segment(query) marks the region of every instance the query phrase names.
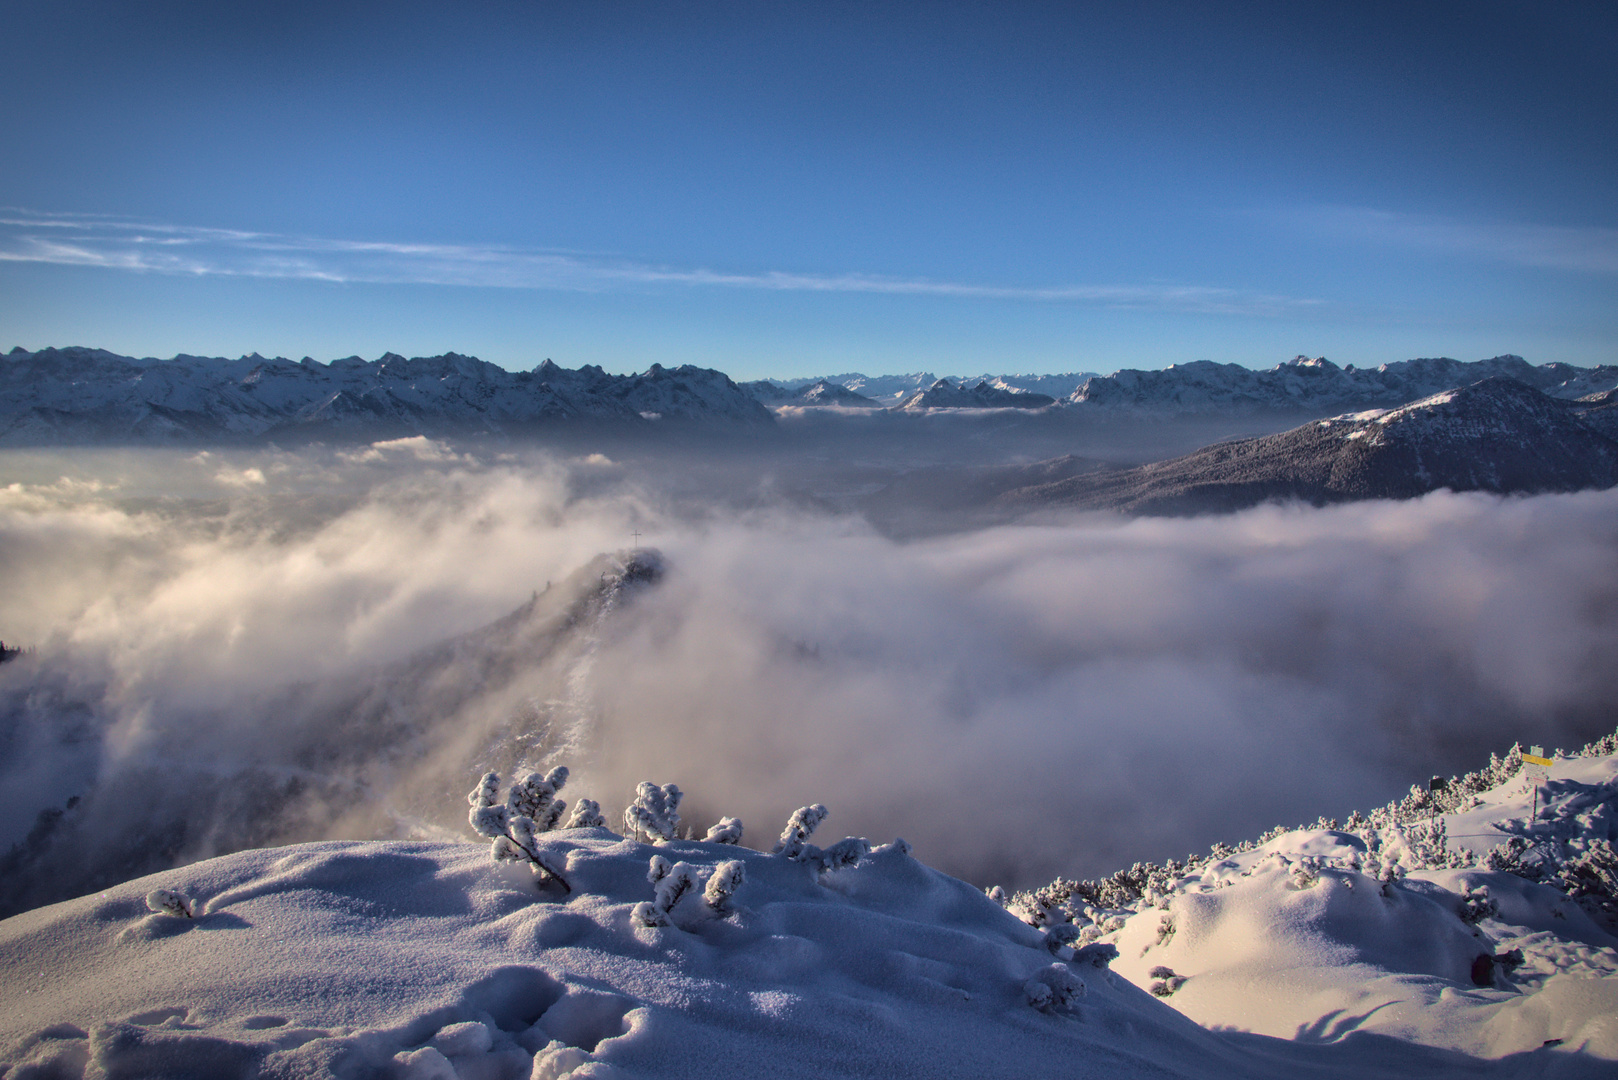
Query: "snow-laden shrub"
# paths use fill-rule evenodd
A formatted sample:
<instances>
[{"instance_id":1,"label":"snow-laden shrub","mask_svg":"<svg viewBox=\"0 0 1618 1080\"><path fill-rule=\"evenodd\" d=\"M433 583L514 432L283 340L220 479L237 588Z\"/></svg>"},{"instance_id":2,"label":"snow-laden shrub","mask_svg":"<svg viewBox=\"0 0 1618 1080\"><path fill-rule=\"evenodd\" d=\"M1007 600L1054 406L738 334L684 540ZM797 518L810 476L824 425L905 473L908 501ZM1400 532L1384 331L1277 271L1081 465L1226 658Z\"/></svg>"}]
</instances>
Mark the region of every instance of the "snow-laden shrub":
<instances>
[{"instance_id":1,"label":"snow-laden shrub","mask_svg":"<svg viewBox=\"0 0 1618 1080\"><path fill-rule=\"evenodd\" d=\"M704 883L699 869L683 861L671 863L661 855L653 855L650 860L647 878L654 888L654 900L636 904L631 913L632 918L641 925L648 927L670 926L672 913L683 898ZM745 865L737 859L718 863L707 877L703 895L705 906L715 915L728 914L732 909L733 897L745 880Z\"/></svg>"},{"instance_id":2,"label":"snow-laden shrub","mask_svg":"<svg viewBox=\"0 0 1618 1080\"><path fill-rule=\"evenodd\" d=\"M572 814L564 828L571 829L601 827L605 825L605 820L600 811L599 805L596 801L582 797L575 806Z\"/></svg>"},{"instance_id":3,"label":"snow-laden shrub","mask_svg":"<svg viewBox=\"0 0 1618 1080\"><path fill-rule=\"evenodd\" d=\"M514 816L526 817L533 821L535 833L555 830L566 805L565 801L559 800L555 797L565 784L570 772L565 766L558 766L542 777L537 773L530 773L512 785L507 797L507 805Z\"/></svg>"},{"instance_id":4,"label":"snow-laden shrub","mask_svg":"<svg viewBox=\"0 0 1618 1080\"><path fill-rule=\"evenodd\" d=\"M523 862L541 883L555 880L567 893L572 890L556 861L538 846L536 834L553 829L564 804L554 796L567 779L567 769L559 766L544 777L532 773L513 785L504 804L496 802L500 780L494 772L486 773L468 796L470 806L469 821L474 831L492 840L491 854L496 863ZM527 814L526 809L540 813L544 828Z\"/></svg>"},{"instance_id":5,"label":"snow-laden shrub","mask_svg":"<svg viewBox=\"0 0 1618 1080\"><path fill-rule=\"evenodd\" d=\"M734 845L740 845L743 833L743 824L737 817L725 817L709 829L704 839L709 842Z\"/></svg>"},{"instance_id":6,"label":"snow-laden shrub","mask_svg":"<svg viewBox=\"0 0 1618 1080\"><path fill-rule=\"evenodd\" d=\"M192 899L179 892L163 889L150 891L145 899L147 907L152 912L178 918L196 918L196 905Z\"/></svg>"},{"instance_id":7,"label":"snow-laden shrub","mask_svg":"<svg viewBox=\"0 0 1618 1080\"><path fill-rule=\"evenodd\" d=\"M794 811L772 852L790 859L799 859L808 847L808 839L830 812L821 804L813 804Z\"/></svg>"},{"instance_id":8,"label":"snow-laden shrub","mask_svg":"<svg viewBox=\"0 0 1618 1080\"><path fill-rule=\"evenodd\" d=\"M865 838L847 837L823 850L809 843L808 839L830 812L823 804L813 804L794 811L773 850L773 854L813 866L821 875L856 866L871 851L871 845ZM907 853L910 846L902 841L896 841Z\"/></svg>"},{"instance_id":9,"label":"snow-laden shrub","mask_svg":"<svg viewBox=\"0 0 1618 1080\"><path fill-rule=\"evenodd\" d=\"M1464 888L1457 912L1462 921L1470 925L1475 925L1484 919L1492 917L1498 913L1498 905L1491 897L1487 886L1480 884Z\"/></svg>"},{"instance_id":10,"label":"snow-laden shrub","mask_svg":"<svg viewBox=\"0 0 1618 1080\"><path fill-rule=\"evenodd\" d=\"M637 785L635 800L624 811L625 832L631 834L644 833L655 840L665 842L675 839L680 821L677 809L684 795L677 786L671 783L660 787L648 781L643 781Z\"/></svg>"},{"instance_id":11,"label":"snow-laden shrub","mask_svg":"<svg viewBox=\"0 0 1618 1080\"><path fill-rule=\"evenodd\" d=\"M703 895L705 903L714 913L723 914L733 911L733 897L745 881L745 865L739 860L727 860L716 865L705 886Z\"/></svg>"},{"instance_id":12,"label":"snow-laden shrub","mask_svg":"<svg viewBox=\"0 0 1618 1080\"><path fill-rule=\"evenodd\" d=\"M1290 886L1297 890L1305 890L1313 887L1319 882L1321 866L1319 859L1305 856L1299 859L1290 866Z\"/></svg>"},{"instance_id":13,"label":"snow-laden shrub","mask_svg":"<svg viewBox=\"0 0 1618 1080\"><path fill-rule=\"evenodd\" d=\"M1071 1010L1087 992L1087 987L1065 964L1053 963L1024 984L1023 989L1025 1000L1031 1006L1043 1012L1052 1013Z\"/></svg>"},{"instance_id":14,"label":"snow-laden shrub","mask_svg":"<svg viewBox=\"0 0 1618 1080\"><path fill-rule=\"evenodd\" d=\"M847 837L823 850L809 845L798 860L815 866L819 873L824 874L855 867L872 850L869 841L858 837Z\"/></svg>"},{"instance_id":15,"label":"snow-laden shrub","mask_svg":"<svg viewBox=\"0 0 1618 1080\"><path fill-rule=\"evenodd\" d=\"M660 855L653 855L649 863L648 880L654 887L654 900L638 903L632 910L632 917L646 927L668 926L670 913L683 897L697 887L699 880L697 868L683 861L671 864Z\"/></svg>"},{"instance_id":16,"label":"snow-laden shrub","mask_svg":"<svg viewBox=\"0 0 1618 1080\"><path fill-rule=\"evenodd\" d=\"M1537 853L1527 838L1512 835L1504 844L1494 847L1485 857L1483 866L1490 871L1510 873L1531 881L1540 881L1545 875L1545 859L1542 853Z\"/></svg>"},{"instance_id":17,"label":"snow-laden shrub","mask_svg":"<svg viewBox=\"0 0 1618 1080\"><path fill-rule=\"evenodd\" d=\"M1073 923L1061 923L1049 927L1045 932L1044 941L1046 947L1054 956L1062 947L1074 945L1081 939L1081 929Z\"/></svg>"},{"instance_id":18,"label":"snow-laden shrub","mask_svg":"<svg viewBox=\"0 0 1618 1080\"><path fill-rule=\"evenodd\" d=\"M1172 969L1166 966L1160 965L1152 968L1149 973L1149 977L1156 981L1151 983L1149 990L1153 995L1162 998L1169 997L1185 983L1187 977L1176 974Z\"/></svg>"},{"instance_id":19,"label":"snow-laden shrub","mask_svg":"<svg viewBox=\"0 0 1618 1080\"><path fill-rule=\"evenodd\" d=\"M1557 873L1553 882L1593 915L1597 915L1610 925L1618 925L1618 852L1607 839L1594 839L1586 842L1583 852L1568 861Z\"/></svg>"}]
</instances>

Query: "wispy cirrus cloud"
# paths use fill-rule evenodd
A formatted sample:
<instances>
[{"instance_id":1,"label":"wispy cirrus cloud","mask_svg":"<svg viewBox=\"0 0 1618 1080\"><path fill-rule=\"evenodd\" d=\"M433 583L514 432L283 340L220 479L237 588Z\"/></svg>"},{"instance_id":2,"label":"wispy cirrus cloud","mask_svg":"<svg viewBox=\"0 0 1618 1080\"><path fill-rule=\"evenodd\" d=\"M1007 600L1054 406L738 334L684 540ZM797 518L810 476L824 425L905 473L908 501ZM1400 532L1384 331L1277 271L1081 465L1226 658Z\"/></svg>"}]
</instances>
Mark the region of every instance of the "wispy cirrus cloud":
<instances>
[{"instance_id":1,"label":"wispy cirrus cloud","mask_svg":"<svg viewBox=\"0 0 1618 1080\"><path fill-rule=\"evenodd\" d=\"M1442 253L1474 256L1493 261L1547 269L1618 274L1618 229L1600 226L1576 227L1509 222L1483 222L1349 206L1327 205L1280 210L1273 215L1285 225L1315 235Z\"/></svg>"},{"instance_id":2,"label":"wispy cirrus cloud","mask_svg":"<svg viewBox=\"0 0 1618 1080\"><path fill-rule=\"evenodd\" d=\"M1319 302L1229 288L1180 284L1013 286L862 274L816 274L781 271L735 272L654 264L604 256L504 246L373 242L141 222L91 215L43 214L12 209L0 212L0 261L46 263L176 275L284 278L341 282L592 291L664 285L800 292L855 293L1082 304L1107 307L1148 308L1219 314L1279 314Z\"/></svg>"}]
</instances>

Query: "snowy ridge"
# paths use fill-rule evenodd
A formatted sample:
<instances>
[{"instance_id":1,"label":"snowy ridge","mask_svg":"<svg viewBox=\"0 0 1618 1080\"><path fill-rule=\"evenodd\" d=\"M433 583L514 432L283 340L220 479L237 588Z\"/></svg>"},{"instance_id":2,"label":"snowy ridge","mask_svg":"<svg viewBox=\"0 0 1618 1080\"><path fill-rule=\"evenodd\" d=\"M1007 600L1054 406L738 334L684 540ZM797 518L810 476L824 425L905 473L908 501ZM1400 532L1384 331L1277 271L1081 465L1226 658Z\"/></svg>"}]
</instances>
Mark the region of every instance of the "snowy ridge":
<instances>
[{"instance_id":1,"label":"snowy ridge","mask_svg":"<svg viewBox=\"0 0 1618 1080\"><path fill-rule=\"evenodd\" d=\"M1559 750L1543 775L1526 768L1519 746L1476 773L1448 778L1436 792L1413 787L1409 797L1364 816L1269 832L1259 839L1161 865L1141 863L1102 882L1063 881L1007 901L1023 919L1079 943L1111 943L1121 954L1113 968L1203 1024L1278 1036L1336 1041L1370 1032L1492 1059L1555 1047L1613 1061L1618 1052L1618 822L1618 734L1570 755Z\"/></svg>"},{"instance_id":2,"label":"snowy ridge","mask_svg":"<svg viewBox=\"0 0 1618 1080\"><path fill-rule=\"evenodd\" d=\"M1316 504L1371 498L1412 498L1441 488L1512 493L1606 488L1618 483L1618 443L1585 417L1606 407L1549 396L1514 378L1494 376L1390 410L1373 409L1316 421L1272 435L1215 444L1182 457L1133 468L1100 471L1014 490L998 497L1004 506L1064 505L1085 508L1113 508L1148 514L1179 514L1234 510L1269 500L1294 499Z\"/></svg>"},{"instance_id":3,"label":"snowy ridge","mask_svg":"<svg viewBox=\"0 0 1618 1080\"><path fill-rule=\"evenodd\" d=\"M1056 400L1047 395L996 386L983 379L969 387L964 381L958 385L947 379L939 379L925 390L907 398L896 407L907 412L937 408L1041 408L1054 404Z\"/></svg>"},{"instance_id":4,"label":"snowy ridge","mask_svg":"<svg viewBox=\"0 0 1618 1080\"><path fill-rule=\"evenodd\" d=\"M765 380L742 385L748 388L759 388L755 393L763 401L774 403L775 399L765 396L772 393L784 395L780 401L822 383L847 389L884 406L897 406L938 383L940 378L929 371L898 375L871 376L856 372L836 375ZM1042 394L1055 399L1067 397L1090 379L1098 377L1093 371L1055 374L990 374L946 376L946 380L959 386L972 386L982 383L993 389L1016 393Z\"/></svg>"},{"instance_id":5,"label":"snowy ridge","mask_svg":"<svg viewBox=\"0 0 1618 1080\"><path fill-rule=\"evenodd\" d=\"M410 360L390 353L373 362L352 357L327 364L251 355L235 360L180 355L171 360L137 360L98 350L70 348L27 352L17 348L0 358L0 444L18 445L86 441L184 442L203 439L399 435L518 431L537 425L571 422L643 425L653 419L769 423L770 413L720 372L688 366L668 370L657 364L642 374L615 377L592 365L569 371L547 360L530 372L513 372L459 353Z\"/></svg>"},{"instance_id":6,"label":"snowy ridge","mask_svg":"<svg viewBox=\"0 0 1618 1080\"><path fill-rule=\"evenodd\" d=\"M1504 355L1471 363L1445 358L1422 358L1369 368L1341 367L1322 357L1297 357L1266 371L1205 361L1172 366L1157 372L1127 369L1089 380L1070 395L1066 403L1083 408L1150 414L1196 414L1230 412L1335 412L1397 406L1441 391L1496 376L1510 377L1555 397L1576 398L1618 386L1618 367L1606 365L1590 370L1556 362L1534 366L1517 356Z\"/></svg>"}]
</instances>

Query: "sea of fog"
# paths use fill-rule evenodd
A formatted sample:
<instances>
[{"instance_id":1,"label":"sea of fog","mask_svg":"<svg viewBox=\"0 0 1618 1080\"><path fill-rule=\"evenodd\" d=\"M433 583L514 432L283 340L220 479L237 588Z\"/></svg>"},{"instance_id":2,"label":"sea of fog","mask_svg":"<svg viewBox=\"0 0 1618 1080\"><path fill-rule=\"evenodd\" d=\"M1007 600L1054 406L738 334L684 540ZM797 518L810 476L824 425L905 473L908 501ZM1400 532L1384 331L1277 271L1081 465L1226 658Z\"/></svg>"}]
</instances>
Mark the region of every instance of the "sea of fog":
<instances>
[{"instance_id":1,"label":"sea of fog","mask_svg":"<svg viewBox=\"0 0 1618 1080\"><path fill-rule=\"evenodd\" d=\"M1618 686L1618 491L1516 498L1438 493L1412 502L1264 507L1225 517L1137 520L1105 513L903 533L849 507L848 493L880 506L881 472L825 460L795 474L747 452L626 453L455 445L418 438L349 449L8 451L0 455L0 640L28 651L0 668L0 915L227 850L322 837L466 836L464 793L484 767L571 766L567 795L597 798L612 821L641 780L679 784L698 834L722 814L742 817L748 845L767 847L793 808L820 801L832 809L824 833L907 838L923 861L981 885L1025 886L1170 856L1382 802L1433 776L1475 767L1516 740L1573 747L1615 726ZM601 584L633 546L657 551L660 578L604 596Z\"/></svg>"}]
</instances>

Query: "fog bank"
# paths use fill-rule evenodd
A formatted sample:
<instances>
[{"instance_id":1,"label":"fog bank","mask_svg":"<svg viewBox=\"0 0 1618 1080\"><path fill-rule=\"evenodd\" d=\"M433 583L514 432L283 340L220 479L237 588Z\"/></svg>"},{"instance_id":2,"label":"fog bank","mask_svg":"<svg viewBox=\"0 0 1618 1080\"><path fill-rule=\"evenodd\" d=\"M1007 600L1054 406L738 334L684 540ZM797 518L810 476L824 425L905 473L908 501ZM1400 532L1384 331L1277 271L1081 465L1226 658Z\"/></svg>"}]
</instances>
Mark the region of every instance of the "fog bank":
<instances>
[{"instance_id":1,"label":"fog bank","mask_svg":"<svg viewBox=\"0 0 1618 1080\"><path fill-rule=\"evenodd\" d=\"M1408 503L1262 508L1222 518L1162 520L1093 515L898 543L861 520L770 499L767 477L742 500L728 471L705 504L689 473L675 499L651 475L597 454L486 453L416 439L347 451L7 455L0 495L0 562L8 585L0 638L36 651L0 669L0 807L7 828L8 910L234 847L330 836L464 835L462 794L480 769L567 762L575 773L566 795L596 797L614 815L641 779L680 783L699 832L723 813L742 817L752 846L766 846L796 805L826 802L831 836L907 837L923 860L982 884L1029 885L1058 874L1091 875L1383 801L1435 772L1464 770L1516 740L1573 746L1618 721L1618 491L1517 499L1441 493ZM660 581L618 588L610 553L633 546L635 530L666 567Z\"/></svg>"}]
</instances>

